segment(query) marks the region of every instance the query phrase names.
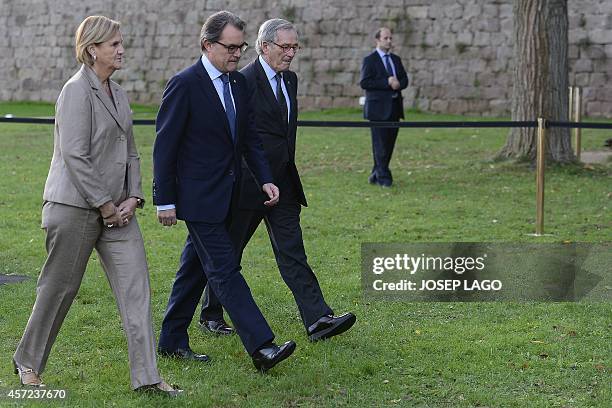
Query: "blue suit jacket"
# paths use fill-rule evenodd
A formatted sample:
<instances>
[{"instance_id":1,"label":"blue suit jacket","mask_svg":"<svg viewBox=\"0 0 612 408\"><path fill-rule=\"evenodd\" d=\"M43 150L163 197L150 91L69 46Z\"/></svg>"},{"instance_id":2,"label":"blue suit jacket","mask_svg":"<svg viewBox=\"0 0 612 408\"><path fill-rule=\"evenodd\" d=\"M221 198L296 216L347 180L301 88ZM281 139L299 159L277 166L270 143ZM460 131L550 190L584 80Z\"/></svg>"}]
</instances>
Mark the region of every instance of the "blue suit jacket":
<instances>
[{"instance_id":1,"label":"blue suit jacket","mask_svg":"<svg viewBox=\"0 0 612 408\"><path fill-rule=\"evenodd\" d=\"M261 140L255 129L254 116L248 101L248 89L244 76L238 72L230 72L230 80L236 111L236 141L232 139L226 113L212 82L199 58L196 63L171 78L164 91L156 122L156 137L153 153L154 176L153 185L153 201L155 205L176 204L177 218L187 221L216 223L224 221L230 208L235 183L239 182L241 175L241 155L245 160L261 185L272 182L272 177L265 157Z\"/></svg>"},{"instance_id":2,"label":"blue suit jacket","mask_svg":"<svg viewBox=\"0 0 612 408\"><path fill-rule=\"evenodd\" d=\"M375 121L385 121L390 119L392 114L392 97L395 92L388 84L388 79L389 75L381 58L376 51L365 57L362 64L360 84L361 88L365 90L365 95L364 118ZM400 90L405 89L408 85L408 79L407 74L399 56L394 54L390 54L393 63L395 67L397 78L400 83ZM400 117L403 118L403 102L401 92L399 98L402 108Z\"/></svg>"}]
</instances>

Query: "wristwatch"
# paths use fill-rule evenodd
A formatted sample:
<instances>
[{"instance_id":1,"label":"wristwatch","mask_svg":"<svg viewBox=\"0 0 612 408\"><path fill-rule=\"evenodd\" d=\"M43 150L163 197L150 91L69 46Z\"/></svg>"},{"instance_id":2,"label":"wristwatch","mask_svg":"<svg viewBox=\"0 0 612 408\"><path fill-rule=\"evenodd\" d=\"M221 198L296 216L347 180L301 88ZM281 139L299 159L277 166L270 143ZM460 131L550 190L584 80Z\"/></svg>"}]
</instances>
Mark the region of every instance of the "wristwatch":
<instances>
[{"instance_id":1,"label":"wristwatch","mask_svg":"<svg viewBox=\"0 0 612 408\"><path fill-rule=\"evenodd\" d=\"M142 198L135 197L133 198L136 198L137 202L137 208L143 208L144 204L144 200L140 199Z\"/></svg>"}]
</instances>

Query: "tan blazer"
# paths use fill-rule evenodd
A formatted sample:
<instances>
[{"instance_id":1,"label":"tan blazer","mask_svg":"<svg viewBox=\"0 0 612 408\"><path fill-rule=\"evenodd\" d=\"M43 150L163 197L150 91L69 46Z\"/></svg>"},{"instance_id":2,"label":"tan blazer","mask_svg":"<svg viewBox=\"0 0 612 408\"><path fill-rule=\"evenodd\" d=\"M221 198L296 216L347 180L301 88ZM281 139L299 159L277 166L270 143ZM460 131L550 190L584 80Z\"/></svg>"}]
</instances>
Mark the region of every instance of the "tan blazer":
<instances>
[{"instance_id":1,"label":"tan blazer","mask_svg":"<svg viewBox=\"0 0 612 408\"><path fill-rule=\"evenodd\" d=\"M110 81L114 102L103 89L98 77L90 67L83 65L79 71L65 84L57 100L56 107L53 156L43 195L43 200L85 208L97 208L111 199L116 205L128 197L143 198L141 183L140 162L133 137L131 113L126 92L116 82Z\"/></svg>"}]
</instances>

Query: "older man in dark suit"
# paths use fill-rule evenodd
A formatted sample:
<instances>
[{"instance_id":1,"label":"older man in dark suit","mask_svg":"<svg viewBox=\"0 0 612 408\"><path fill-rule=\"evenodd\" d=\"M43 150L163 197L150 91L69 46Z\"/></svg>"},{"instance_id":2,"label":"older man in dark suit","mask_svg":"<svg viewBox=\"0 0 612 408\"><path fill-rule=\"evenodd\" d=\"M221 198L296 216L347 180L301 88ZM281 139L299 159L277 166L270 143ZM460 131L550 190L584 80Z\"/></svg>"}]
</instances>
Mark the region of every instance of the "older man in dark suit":
<instances>
[{"instance_id":1,"label":"older man in dark suit","mask_svg":"<svg viewBox=\"0 0 612 408\"><path fill-rule=\"evenodd\" d=\"M383 27L375 32L376 50L365 58L362 65L360 85L365 91L365 102L364 117L371 121L397 121L404 116L401 90L408 86L408 79L407 74L402 64L400 57L390 52L392 45L392 34L390 29ZM388 187L392 186L393 178L389 166L399 128L371 128L372 146L374 163L373 168L368 180L372 184Z\"/></svg>"},{"instance_id":2,"label":"older man in dark suit","mask_svg":"<svg viewBox=\"0 0 612 408\"><path fill-rule=\"evenodd\" d=\"M256 181L246 166L251 164L243 161L243 177L240 187L239 203L233 215L229 231L241 259L243 251L261 221L265 222L281 276L292 292L310 341L326 339L348 330L357 319L351 312L336 317L325 301L317 279L307 261L300 224L301 205L307 204L295 161L296 136L298 108L297 97L297 75L288 69L299 48L297 32L291 23L280 18L265 21L260 28L256 45L258 58L241 70L248 82L251 98L251 104L255 112L257 132L262 138L266 156L271 166L274 179L282 192L279 204L273 207L264 207L262 194ZM203 300L203 307L200 320L202 329L224 335L232 332L223 319L223 310L215 298L214 291L207 290L208 299Z\"/></svg>"},{"instance_id":3,"label":"older man in dark suit","mask_svg":"<svg viewBox=\"0 0 612 408\"><path fill-rule=\"evenodd\" d=\"M212 15L204 23L200 37L202 56L194 65L175 75L165 89L157 119L157 136L154 148L154 202L158 207L158 220L165 226L175 225L178 219L184 220L189 232L162 326L158 348L160 354L188 360L207 361L207 356L194 353L190 348L187 331L207 280L228 312L246 349L258 369L266 371L293 353L296 344L290 341L280 346L273 343L274 335L256 304L244 279L227 229L233 198L241 178L241 157L245 158L254 173L262 193L261 198L265 205L276 205L279 198L278 188L272 182L272 177L262 149L261 141L255 129L244 76L236 71L238 60L248 45L244 42L244 22L230 12L222 11ZM193 259L199 259L199 267L194 268Z\"/></svg>"}]
</instances>

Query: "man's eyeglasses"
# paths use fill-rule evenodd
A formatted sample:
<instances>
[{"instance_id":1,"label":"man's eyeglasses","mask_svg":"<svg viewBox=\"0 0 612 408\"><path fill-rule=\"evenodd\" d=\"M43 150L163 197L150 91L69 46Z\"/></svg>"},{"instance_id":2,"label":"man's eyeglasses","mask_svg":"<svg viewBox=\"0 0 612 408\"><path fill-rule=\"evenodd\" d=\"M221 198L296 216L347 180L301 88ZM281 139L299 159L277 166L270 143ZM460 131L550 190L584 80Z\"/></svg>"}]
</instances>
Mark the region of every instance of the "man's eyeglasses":
<instances>
[{"instance_id":1,"label":"man's eyeglasses","mask_svg":"<svg viewBox=\"0 0 612 408\"><path fill-rule=\"evenodd\" d=\"M288 53L291 49L295 54L300 48L300 46L296 44L297 45L281 45L276 43L272 41L271 43L272 43L280 48L282 48L281 49L283 53Z\"/></svg>"},{"instance_id":2,"label":"man's eyeglasses","mask_svg":"<svg viewBox=\"0 0 612 408\"><path fill-rule=\"evenodd\" d=\"M242 54L243 53L248 49L248 43L245 42L240 45L227 45L222 43L218 41L212 41L222 46L227 50L229 54L235 54L237 50L240 50Z\"/></svg>"}]
</instances>

